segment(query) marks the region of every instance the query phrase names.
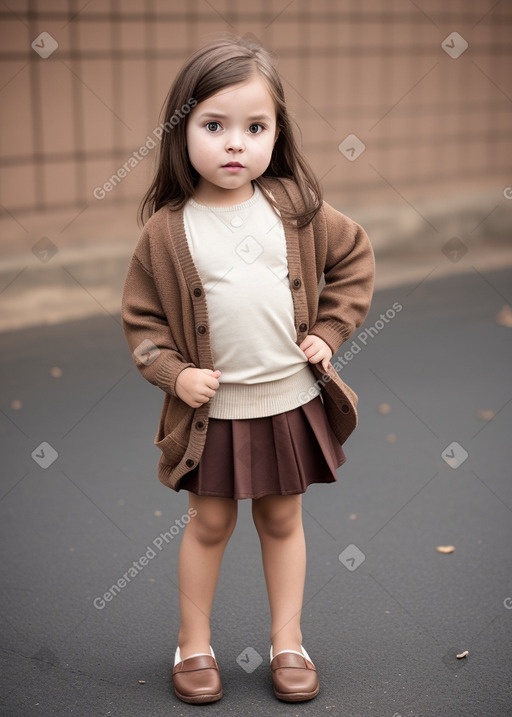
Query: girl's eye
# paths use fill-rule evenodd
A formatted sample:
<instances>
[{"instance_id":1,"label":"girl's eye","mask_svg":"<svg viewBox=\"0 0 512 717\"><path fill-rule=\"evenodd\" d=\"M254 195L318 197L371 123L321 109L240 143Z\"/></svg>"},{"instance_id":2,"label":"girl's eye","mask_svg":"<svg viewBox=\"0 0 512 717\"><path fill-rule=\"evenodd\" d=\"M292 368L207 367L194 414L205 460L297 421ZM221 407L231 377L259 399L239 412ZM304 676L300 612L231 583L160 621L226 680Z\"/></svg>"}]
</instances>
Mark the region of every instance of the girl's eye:
<instances>
[{"instance_id":1,"label":"girl's eye","mask_svg":"<svg viewBox=\"0 0 512 717\"><path fill-rule=\"evenodd\" d=\"M249 126L249 132L253 134L259 134L264 129L263 125L257 123Z\"/></svg>"},{"instance_id":2,"label":"girl's eye","mask_svg":"<svg viewBox=\"0 0 512 717\"><path fill-rule=\"evenodd\" d=\"M216 132L218 127L220 127L220 124L217 122L213 121L206 123L206 129L210 132Z\"/></svg>"}]
</instances>

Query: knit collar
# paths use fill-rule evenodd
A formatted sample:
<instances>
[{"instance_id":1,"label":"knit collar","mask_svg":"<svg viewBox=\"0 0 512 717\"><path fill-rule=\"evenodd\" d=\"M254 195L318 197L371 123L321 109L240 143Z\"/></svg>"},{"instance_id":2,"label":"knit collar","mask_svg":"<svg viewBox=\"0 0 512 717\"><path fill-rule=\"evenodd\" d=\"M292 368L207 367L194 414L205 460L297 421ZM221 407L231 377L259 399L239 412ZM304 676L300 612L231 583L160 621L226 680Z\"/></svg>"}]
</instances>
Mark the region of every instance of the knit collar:
<instances>
[{"instance_id":1,"label":"knit collar","mask_svg":"<svg viewBox=\"0 0 512 717\"><path fill-rule=\"evenodd\" d=\"M191 198L187 201L187 206L191 207L198 210L219 213L239 212L251 207L257 203L263 195L257 184L253 184L253 194L249 199L237 204L228 206L213 206L202 204Z\"/></svg>"}]
</instances>

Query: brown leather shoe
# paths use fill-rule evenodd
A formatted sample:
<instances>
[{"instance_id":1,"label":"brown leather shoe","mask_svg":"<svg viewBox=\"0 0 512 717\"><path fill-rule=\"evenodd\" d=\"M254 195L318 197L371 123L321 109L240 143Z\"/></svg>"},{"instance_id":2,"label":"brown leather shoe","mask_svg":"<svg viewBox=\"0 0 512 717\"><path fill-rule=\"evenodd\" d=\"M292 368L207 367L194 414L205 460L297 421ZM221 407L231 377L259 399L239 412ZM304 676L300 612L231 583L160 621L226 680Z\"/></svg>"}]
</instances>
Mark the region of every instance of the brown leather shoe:
<instances>
[{"instance_id":1,"label":"brown leather shoe","mask_svg":"<svg viewBox=\"0 0 512 717\"><path fill-rule=\"evenodd\" d=\"M272 647L270 652L271 668L274 692L278 699L289 702L307 701L316 697L319 691L319 683L317 673L314 665L306 651L301 647L302 655L295 651L283 651L273 656Z\"/></svg>"},{"instance_id":2,"label":"brown leather shoe","mask_svg":"<svg viewBox=\"0 0 512 717\"><path fill-rule=\"evenodd\" d=\"M210 646L211 654L198 654L181 661L179 647L176 651L175 661L173 669L173 683L176 696L181 700L188 703L201 704L214 702L221 699L223 695L221 680L215 656Z\"/></svg>"}]
</instances>

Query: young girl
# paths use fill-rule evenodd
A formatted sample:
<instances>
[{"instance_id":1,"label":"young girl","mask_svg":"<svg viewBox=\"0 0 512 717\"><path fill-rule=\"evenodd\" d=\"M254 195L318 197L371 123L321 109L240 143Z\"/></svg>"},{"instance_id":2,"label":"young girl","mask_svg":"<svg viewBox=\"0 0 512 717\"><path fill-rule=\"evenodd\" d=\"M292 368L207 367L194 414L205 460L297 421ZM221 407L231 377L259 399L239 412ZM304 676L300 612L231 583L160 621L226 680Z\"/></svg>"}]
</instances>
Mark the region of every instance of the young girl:
<instances>
[{"instance_id":1,"label":"young girl","mask_svg":"<svg viewBox=\"0 0 512 717\"><path fill-rule=\"evenodd\" d=\"M308 700L318 695L319 685L314 664L302 645L301 614L306 564L301 497L310 484L336 482L336 469L347 460L341 446L357 424L357 396L339 377L329 360L367 316L373 291L374 255L367 235L359 225L323 201L320 188L294 137L281 83L270 54L258 44L228 35L195 52L178 74L167 98L157 174L141 205L142 232L130 263L122 299L122 325L136 365L145 378L166 392L155 442L161 451L157 477L172 490L188 490L190 518L183 535L179 557L180 627L173 671L174 693L188 703L210 703L223 697L221 679L210 639L210 615L223 553L237 521L237 500L252 498L252 515L259 536L271 614L270 665L275 696L284 701ZM319 295L318 283L323 274L326 284Z\"/></svg>"}]
</instances>

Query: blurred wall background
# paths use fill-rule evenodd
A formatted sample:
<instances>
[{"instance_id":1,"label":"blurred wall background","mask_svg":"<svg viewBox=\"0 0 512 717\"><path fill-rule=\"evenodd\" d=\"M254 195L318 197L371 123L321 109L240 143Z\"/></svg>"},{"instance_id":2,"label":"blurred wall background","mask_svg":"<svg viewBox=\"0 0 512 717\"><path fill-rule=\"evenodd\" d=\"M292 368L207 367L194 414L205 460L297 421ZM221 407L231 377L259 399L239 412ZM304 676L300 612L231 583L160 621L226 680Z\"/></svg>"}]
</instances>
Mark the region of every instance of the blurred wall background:
<instances>
[{"instance_id":1,"label":"blurred wall background","mask_svg":"<svg viewBox=\"0 0 512 717\"><path fill-rule=\"evenodd\" d=\"M411 277L406 267L416 266L417 279L428 271L425 250L450 269L479 254L500 263L510 260L508 245L511 207L512 7L510 0L361 0L277 0L7 0L0 4L0 104L0 218L2 265L0 276L1 328L8 329L75 318L97 312L118 313L124 271L140 232L136 219L137 207L154 174L155 134L162 105L178 67L191 52L222 31L253 35L275 53L289 105L301 129L303 146L323 186L326 200L364 225L373 241L378 261L377 286Z\"/></svg>"}]
</instances>

